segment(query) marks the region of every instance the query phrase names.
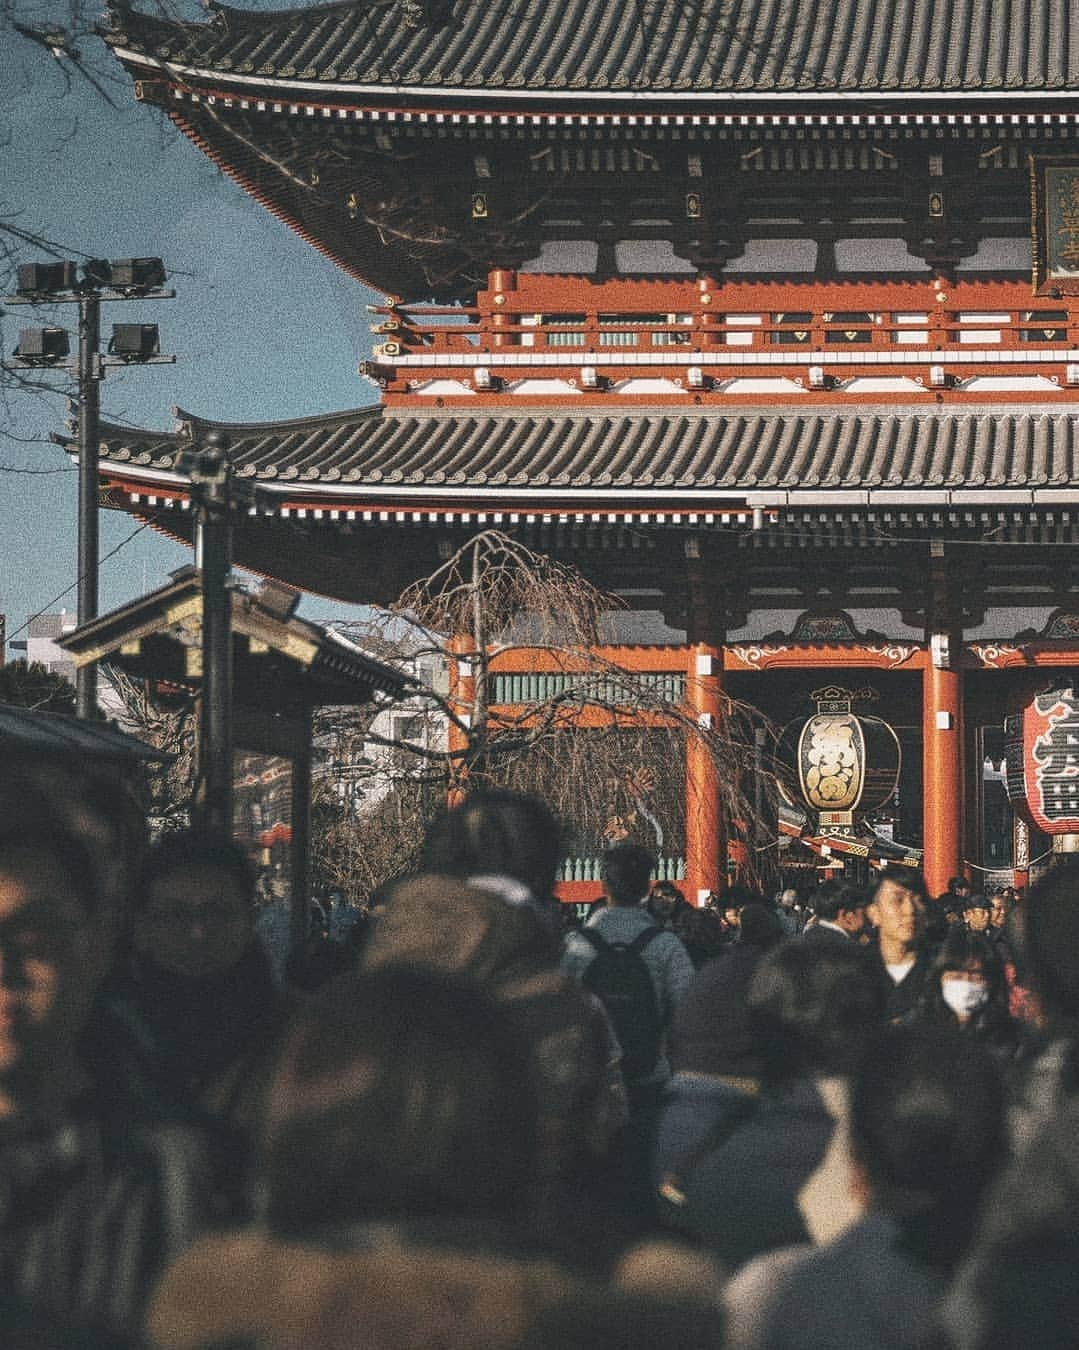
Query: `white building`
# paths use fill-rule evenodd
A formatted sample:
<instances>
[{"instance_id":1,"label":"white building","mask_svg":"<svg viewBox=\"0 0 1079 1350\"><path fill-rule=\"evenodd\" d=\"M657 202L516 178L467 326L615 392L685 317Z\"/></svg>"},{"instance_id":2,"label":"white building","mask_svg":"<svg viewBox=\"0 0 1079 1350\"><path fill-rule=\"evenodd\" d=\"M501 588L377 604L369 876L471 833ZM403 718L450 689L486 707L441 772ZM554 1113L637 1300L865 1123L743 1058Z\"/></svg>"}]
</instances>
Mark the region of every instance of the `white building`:
<instances>
[{"instance_id":1,"label":"white building","mask_svg":"<svg viewBox=\"0 0 1079 1350\"><path fill-rule=\"evenodd\" d=\"M47 613L34 616L29 619L25 638L13 640L7 646L15 659L24 659L30 664L38 663L46 667L50 672L75 684L75 664L57 644L57 639L73 631L77 624L77 616L65 609L57 613Z\"/></svg>"}]
</instances>

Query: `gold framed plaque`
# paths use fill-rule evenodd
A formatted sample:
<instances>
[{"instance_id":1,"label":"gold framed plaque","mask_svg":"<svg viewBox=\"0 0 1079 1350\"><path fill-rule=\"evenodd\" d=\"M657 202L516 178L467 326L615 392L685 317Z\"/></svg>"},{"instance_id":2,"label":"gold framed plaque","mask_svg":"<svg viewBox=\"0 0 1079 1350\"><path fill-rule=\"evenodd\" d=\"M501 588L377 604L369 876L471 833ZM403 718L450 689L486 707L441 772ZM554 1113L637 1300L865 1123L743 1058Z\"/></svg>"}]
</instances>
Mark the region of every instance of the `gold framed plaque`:
<instances>
[{"instance_id":1,"label":"gold framed plaque","mask_svg":"<svg viewBox=\"0 0 1079 1350\"><path fill-rule=\"evenodd\" d=\"M1079 156L1029 156L1031 182L1033 287L1035 294L1058 296L1079 295Z\"/></svg>"}]
</instances>

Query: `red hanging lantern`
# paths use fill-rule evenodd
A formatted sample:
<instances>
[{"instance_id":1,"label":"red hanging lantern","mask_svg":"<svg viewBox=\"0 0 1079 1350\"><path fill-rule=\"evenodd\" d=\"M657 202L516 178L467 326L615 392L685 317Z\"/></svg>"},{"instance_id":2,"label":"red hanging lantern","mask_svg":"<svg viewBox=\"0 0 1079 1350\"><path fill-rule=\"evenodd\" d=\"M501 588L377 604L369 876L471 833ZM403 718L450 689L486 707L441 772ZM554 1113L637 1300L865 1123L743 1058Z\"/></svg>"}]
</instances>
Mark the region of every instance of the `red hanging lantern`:
<instances>
[{"instance_id":1,"label":"red hanging lantern","mask_svg":"<svg viewBox=\"0 0 1079 1350\"><path fill-rule=\"evenodd\" d=\"M1006 761L1006 783L1009 800L1028 824L1052 837L1054 852L1079 852L1079 703L1072 680L1065 680L1028 698L1021 707L1009 712L1005 720Z\"/></svg>"}]
</instances>

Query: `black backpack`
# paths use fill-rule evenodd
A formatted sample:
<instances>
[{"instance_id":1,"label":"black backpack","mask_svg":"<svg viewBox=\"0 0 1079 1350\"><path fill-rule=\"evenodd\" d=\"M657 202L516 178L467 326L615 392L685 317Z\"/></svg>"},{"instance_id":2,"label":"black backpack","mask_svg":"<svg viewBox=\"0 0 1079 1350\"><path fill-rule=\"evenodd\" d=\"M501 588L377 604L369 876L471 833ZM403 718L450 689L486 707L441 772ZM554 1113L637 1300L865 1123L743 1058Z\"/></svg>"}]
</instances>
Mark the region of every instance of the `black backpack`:
<instances>
[{"instance_id":1,"label":"black backpack","mask_svg":"<svg viewBox=\"0 0 1079 1350\"><path fill-rule=\"evenodd\" d=\"M578 931L595 949L596 954L584 972L582 983L604 1003L622 1048L622 1070L627 1082L635 1082L647 1077L655 1067L661 1051L663 1025L652 977L642 955L645 947L664 930L654 926L643 931L630 943L608 942L593 929L585 928Z\"/></svg>"}]
</instances>

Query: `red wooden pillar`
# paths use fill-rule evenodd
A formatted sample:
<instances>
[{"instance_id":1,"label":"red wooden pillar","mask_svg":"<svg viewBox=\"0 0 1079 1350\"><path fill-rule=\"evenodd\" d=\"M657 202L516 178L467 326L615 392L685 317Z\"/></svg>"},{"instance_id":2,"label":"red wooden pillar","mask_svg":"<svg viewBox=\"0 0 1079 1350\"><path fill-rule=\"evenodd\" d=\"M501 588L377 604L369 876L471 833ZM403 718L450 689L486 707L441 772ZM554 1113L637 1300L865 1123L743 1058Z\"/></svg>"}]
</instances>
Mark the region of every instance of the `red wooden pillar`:
<instances>
[{"instance_id":1,"label":"red wooden pillar","mask_svg":"<svg viewBox=\"0 0 1079 1350\"><path fill-rule=\"evenodd\" d=\"M726 831L720 783L714 760L703 741L689 734L686 747L685 890L690 903L702 904L710 891L722 891L726 884ZM722 648L708 643L693 643L687 649L687 707L702 729L718 726L722 713Z\"/></svg>"},{"instance_id":2,"label":"red wooden pillar","mask_svg":"<svg viewBox=\"0 0 1079 1350\"><path fill-rule=\"evenodd\" d=\"M943 542L935 541L930 545L927 580L927 642L929 661L923 673L923 814L924 876L930 896L942 894L950 877L961 874L964 849L963 747L964 743L963 675L958 668L962 646L962 632L954 611L949 564L954 572L955 562L947 558Z\"/></svg>"},{"instance_id":3,"label":"red wooden pillar","mask_svg":"<svg viewBox=\"0 0 1079 1350\"><path fill-rule=\"evenodd\" d=\"M448 699L451 710L467 726L471 722L475 692L475 680L471 655L473 642L466 636L457 635L450 639L449 686ZM463 796L463 784L467 776L467 768L461 759L451 760L451 778L448 795L448 805L452 807L460 804ZM469 737L461 727L450 721L448 725L447 747L450 753L466 750Z\"/></svg>"},{"instance_id":4,"label":"red wooden pillar","mask_svg":"<svg viewBox=\"0 0 1079 1350\"><path fill-rule=\"evenodd\" d=\"M962 672L943 668L931 661L923 674L923 809L924 875L929 894L933 897L945 891L949 878L961 873L963 852L963 703Z\"/></svg>"}]
</instances>

